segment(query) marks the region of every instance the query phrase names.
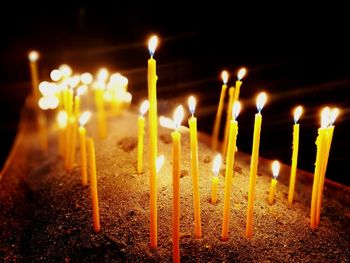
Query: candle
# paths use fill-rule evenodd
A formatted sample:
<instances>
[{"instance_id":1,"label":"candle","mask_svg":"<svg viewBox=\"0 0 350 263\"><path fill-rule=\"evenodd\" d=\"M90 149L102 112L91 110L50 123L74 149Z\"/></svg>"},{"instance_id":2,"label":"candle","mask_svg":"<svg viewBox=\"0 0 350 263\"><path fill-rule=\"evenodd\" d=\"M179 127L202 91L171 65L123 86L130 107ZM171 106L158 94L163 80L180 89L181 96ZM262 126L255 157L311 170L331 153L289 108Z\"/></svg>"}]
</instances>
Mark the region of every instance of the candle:
<instances>
[{"instance_id":1,"label":"candle","mask_svg":"<svg viewBox=\"0 0 350 263\"><path fill-rule=\"evenodd\" d=\"M234 87L230 87L229 90L229 100L227 109L227 113L225 127L223 140L222 147L222 152L223 156L226 156L228 143L228 138L230 126L230 124L232 117L232 110L234 98L235 89Z\"/></svg>"},{"instance_id":2,"label":"candle","mask_svg":"<svg viewBox=\"0 0 350 263\"><path fill-rule=\"evenodd\" d=\"M103 97L106 84L106 81L108 77L108 73L107 69L103 68L98 72L97 79L97 81L95 87L95 102L97 110L97 116L99 135L101 139L102 139L106 138L107 134L106 120L105 111L105 107Z\"/></svg>"},{"instance_id":3,"label":"candle","mask_svg":"<svg viewBox=\"0 0 350 263\"><path fill-rule=\"evenodd\" d=\"M80 114L81 102L81 95L85 94L87 92L88 88L86 85L82 85L77 88L77 90L76 95L74 99L74 115L77 119L78 118Z\"/></svg>"},{"instance_id":4,"label":"candle","mask_svg":"<svg viewBox=\"0 0 350 263\"><path fill-rule=\"evenodd\" d=\"M156 83L158 78L156 74L156 61L153 57L157 44L158 40L157 36L152 36L149 41L148 46L150 57L148 61L148 84L149 110L149 132L150 154L149 152L150 162L149 164L150 168L150 247L155 248L157 247L157 186L156 169L157 147L157 104Z\"/></svg>"},{"instance_id":5,"label":"candle","mask_svg":"<svg viewBox=\"0 0 350 263\"><path fill-rule=\"evenodd\" d=\"M179 131L180 126L183 118L184 112L183 108L181 105L176 108L174 115L174 119L175 129L171 134L173 142L172 153L172 161L173 169L172 173L173 177L172 184L173 182L173 231L172 235L173 247L173 262L180 262L180 251L179 247L180 231L180 158L181 154L180 149L180 145L181 135Z\"/></svg>"},{"instance_id":6,"label":"candle","mask_svg":"<svg viewBox=\"0 0 350 263\"><path fill-rule=\"evenodd\" d=\"M212 139L212 150L215 151L217 147L218 141L219 132L221 120L222 112L224 104L225 95L226 95L227 84L229 76L228 72L224 70L221 75L223 82L218 107L214 124Z\"/></svg>"},{"instance_id":7,"label":"candle","mask_svg":"<svg viewBox=\"0 0 350 263\"><path fill-rule=\"evenodd\" d=\"M28 56L28 58L30 62L30 68L32 83L32 93L34 97L35 103L35 104L38 102L39 98L39 92L38 90L39 82L38 67L37 62L39 58L39 53L36 51L31 51Z\"/></svg>"},{"instance_id":8,"label":"candle","mask_svg":"<svg viewBox=\"0 0 350 263\"><path fill-rule=\"evenodd\" d=\"M261 111L265 103L267 98L266 93L262 92L258 96L256 101L258 112L255 116L253 140L252 152L250 168L250 177L249 182L248 201L247 218L246 229L246 237L251 238L253 233L252 229L253 219L253 213L255 193L255 189L257 173L259 152L260 138L262 119Z\"/></svg>"},{"instance_id":9,"label":"candle","mask_svg":"<svg viewBox=\"0 0 350 263\"><path fill-rule=\"evenodd\" d=\"M75 163L76 149L77 132L78 128L78 119L74 116L73 115L70 119L70 125L71 129L70 138L70 144L68 166L68 171L71 171L73 168Z\"/></svg>"},{"instance_id":10,"label":"candle","mask_svg":"<svg viewBox=\"0 0 350 263\"><path fill-rule=\"evenodd\" d=\"M144 130L145 120L144 116L146 112L147 112L149 107L149 103L148 100L144 100L140 107L140 115L138 118L138 143L137 150L138 154L137 163L137 173L140 174L142 173L143 169L143 148Z\"/></svg>"},{"instance_id":11,"label":"candle","mask_svg":"<svg viewBox=\"0 0 350 263\"><path fill-rule=\"evenodd\" d=\"M325 107L321 113L321 128L318 129L318 135L316 141L317 148L315 168L314 175L314 179L313 183L311 200L310 219L310 225L311 229L316 230L316 210L318 194L320 178L320 173L321 175L324 157L326 146L326 137L327 127L329 123L329 117L330 111L328 107Z\"/></svg>"},{"instance_id":12,"label":"candle","mask_svg":"<svg viewBox=\"0 0 350 263\"><path fill-rule=\"evenodd\" d=\"M230 209L230 201L231 197L232 181L234 165L236 147L236 143L238 132L238 123L236 119L239 114L241 107L240 103L238 101L234 103L232 111L232 119L230 123L229 139L228 146L228 152L226 158L226 169L225 180L224 203L223 217L222 234L222 240L227 240L228 238L229 221Z\"/></svg>"},{"instance_id":13,"label":"candle","mask_svg":"<svg viewBox=\"0 0 350 263\"><path fill-rule=\"evenodd\" d=\"M270 188L268 197L268 201L270 205L272 205L274 201L274 197L276 189L277 182L277 178L279 174L280 166L279 162L276 159L272 164L272 168L273 176L271 180Z\"/></svg>"},{"instance_id":14,"label":"candle","mask_svg":"<svg viewBox=\"0 0 350 263\"><path fill-rule=\"evenodd\" d=\"M194 97L190 96L188 100L189 109L192 115L189 119L188 122L190 130L190 139L191 153L190 157L191 167L191 171L193 187L194 212L195 230L195 238L201 238L201 218L200 205L199 182L199 177L198 156L198 152L197 129L197 119L194 115L196 105L196 101Z\"/></svg>"},{"instance_id":15,"label":"candle","mask_svg":"<svg viewBox=\"0 0 350 263\"><path fill-rule=\"evenodd\" d=\"M246 74L247 71L245 67L241 68L238 72L237 76L238 80L236 81L235 90L234 98L233 103L234 103L239 100L240 88L242 84L242 81L241 81Z\"/></svg>"},{"instance_id":16,"label":"candle","mask_svg":"<svg viewBox=\"0 0 350 263\"><path fill-rule=\"evenodd\" d=\"M217 202L218 182L218 176L222 162L222 158L220 154L217 154L214 160L213 165L212 171L214 175L212 178L211 198L211 202L212 204L216 204Z\"/></svg>"},{"instance_id":17,"label":"candle","mask_svg":"<svg viewBox=\"0 0 350 263\"><path fill-rule=\"evenodd\" d=\"M88 182L87 173L87 161L86 142L86 130L84 126L87 122L89 119L91 115L91 113L87 111L88 112L84 112L79 119L80 126L79 129L80 147L81 167L81 173L82 185L85 186L86 186Z\"/></svg>"},{"instance_id":18,"label":"candle","mask_svg":"<svg viewBox=\"0 0 350 263\"><path fill-rule=\"evenodd\" d=\"M303 109L300 105L295 109L294 114L294 118L293 135L293 139L292 150L293 148L292 157L292 161L290 179L289 189L288 202L289 205L292 205L294 197L295 186L297 167L298 156L299 140L299 124L297 123L302 113Z\"/></svg>"},{"instance_id":19,"label":"candle","mask_svg":"<svg viewBox=\"0 0 350 263\"><path fill-rule=\"evenodd\" d=\"M100 230L100 226L99 207L98 196L97 181L96 166L95 153L94 142L92 138L87 138L88 153L89 159L90 176L91 190L92 203L93 221L93 225L95 233L98 233Z\"/></svg>"},{"instance_id":20,"label":"candle","mask_svg":"<svg viewBox=\"0 0 350 263\"><path fill-rule=\"evenodd\" d=\"M320 175L318 193L316 211L316 226L318 226L320 222L321 207L322 203L322 198L324 185L325 175L328 163L330 149L332 141L334 129L334 125L333 125L336 119L339 114L339 109L335 108L330 113L329 127L327 128L326 137L326 142L325 151L324 162L322 166L321 177Z\"/></svg>"},{"instance_id":21,"label":"candle","mask_svg":"<svg viewBox=\"0 0 350 263\"><path fill-rule=\"evenodd\" d=\"M65 148L65 135L67 124L67 115L66 111L60 110L57 116L57 121L59 129L58 136L58 144L59 154L60 156L64 156Z\"/></svg>"}]
</instances>

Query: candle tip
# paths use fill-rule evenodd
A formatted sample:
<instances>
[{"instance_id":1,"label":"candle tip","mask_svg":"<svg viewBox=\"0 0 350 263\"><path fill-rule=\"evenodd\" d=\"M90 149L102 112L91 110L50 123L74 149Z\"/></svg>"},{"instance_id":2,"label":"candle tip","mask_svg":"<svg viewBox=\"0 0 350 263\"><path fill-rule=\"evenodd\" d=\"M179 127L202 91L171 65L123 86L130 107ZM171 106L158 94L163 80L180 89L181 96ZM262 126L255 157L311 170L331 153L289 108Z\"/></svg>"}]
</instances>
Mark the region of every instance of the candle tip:
<instances>
[{"instance_id":1,"label":"candle tip","mask_svg":"<svg viewBox=\"0 0 350 263\"><path fill-rule=\"evenodd\" d=\"M82 113L79 119L80 126L84 126L87 123L91 116L91 112L90 111L86 111Z\"/></svg>"},{"instance_id":2,"label":"candle tip","mask_svg":"<svg viewBox=\"0 0 350 263\"><path fill-rule=\"evenodd\" d=\"M321 128L325 128L329 125L330 121L330 111L329 107L324 107L321 112Z\"/></svg>"},{"instance_id":3,"label":"candle tip","mask_svg":"<svg viewBox=\"0 0 350 263\"><path fill-rule=\"evenodd\" d=\"M158 37L155 35L154 35L149 39L148 46L149 52L151 57L153 58L154 53L158 43Z\"/></svg>"},{"instance_id":4,"label":"candle tip","mask_svg":"<svg viewBox=\"0 0 350 263\"><path fill-rule=\"evenodd\" d=\"M80 96L86 93L88 89L89 88L85 85L80 85L77 89L77 96Z\"/></svg>"},{"instance_id":5,"label":"candle tip","mask_svg":"<svg viewBox=\"0 0 350 263\"><path fill-rule=\"evenodd\" d=\"M143 117L145 115L149 108L149 102L148 100L144 100L140 106L140 113Z\"/></svg>"},{"instance_id":6,"label":"candle tip","mask_svg":"<svg viewBox=\"0 0 350 263\"><path fill-rule=\"evenodd\" d=\"M188 99L188 101L189 109L192 115L193 116L195 112L196 104L196 100L194 96L190 96Z\"/></svg>"},{"instance_id":7,"label":"candle tip","mask_svg":"<svg viewBox=\"0 0 350 263\"><path fill-rule=\"evenodd\" d=\"M235 120L236 120L241 110L241 103L238 101L236 101L233 106L232 109L232 116L234 119Z\"/></svg>"},{"instance_id":8,"label":"candle tip","mask_svg":"<svg viewBox=\"0 0 350 263\"><path fill-rule=\"evenodd\" d=\"M184 110L182 105L179 105L176 109L174 113L173 119L174 119L175 128L177 129L180 126L183 119L184 114Z\"/></svg>"},{"instance_id":9,"label":"candle tip","mask_svg":"<svg viewBox=\"0 0 350 263\"><path fill-rule=\"evenodd\" d=\"M242 79L246 74L247 71L246 68L242 67L244 68L241 68L238 72L237 77L239 81L242 80Z\"/></svg>"},{"instance_id":10,"label":"candle tip","mask_svg":"<svg viewBox=\"0 0 350 263\"><path fill-rule=\"evenodd\" d=\"M272 168L273 178L276 179L278 177L280 169L280 163L276 160L275 161L274 160L272 164Z\"/></svg>"},{"instance_id":11,"label":"candle tip","mask_svg":"<svg viewBox=\"0 0 350 263\"><path fill-rule=\"evenodd\" d=\"M221 154L217 154L214 159L213 163L212 172L213 172L215 176L219 176L218 175L222 162L222 158Z\"/></svg>"},{"instance_id":12,"label":"candle tip","mask_svg":"<svg viewBox=\"0 0 350 263\"><path fill-rule=\"evenodd\" d=\"M39 52L38 52L34 50L32 51L28 54L28 58L30 61L31 62L36 62L39 58Z\"/></svg>"},{"instance_id":13,"label":"candle tip","mask_svg":"<svg viewBox=\"0 0 350 263\"><path fill-rule=\"evenodd\" d=\"M66 78L70 76L71 76L72 72L72 70L70 66L66 64L61 64L63 65L59 66L59 70L61 71L62 76Z\"/></svg>"},{"instance_id":14,"label":"candle tip","mask_svg":"<svg viewBox=\"0 0 350 263\"><path fill-rule=\"evenodd\" d=\"M57 122L60 129L62 129L66 128L67 124L68 116L66 111L62 110L61 109L57 115Z\"/></svg>"},{"instance_id":15,"label":"candle tip","mask_svg":"<svg viewBox=\"0 0 350 263\"><path fill-rule=\"evenodd\" d=\"M57 69L55 69L50 72L50 77L52 81L56 81L55 82L60 80L62 76L62 75L61 71Z\"/></svg>"},{"instance_id":16,"label":"candle tip","mask_svg":"<svg viewBox=\"0 0 350 263\"><path fill-rule=\"evenodd\" d=\"M89 72L84 72L86 73L81 74L80 78L82 83L86 85L88 85L92 83L93 79L92 73L91 75Z\"/></svg>"},{"instance_id":17,"label":"candle tip","mask_svg":"<svg viewBox=\"0 0 350 263\"><path fill-rule=\"evenodd\" d=\"M294 123L296 124L298 121L303 112L303 107L301 106L299 106L295 108L294 113Z\"/></svg>"},{"instance_id":18,"label":"candle tip","mask_svg":"<svg viewBox=\"0 0 350 263\"><path fill-rule=\"evenodd\" d=\"M261 92L258 96L256 101L256 105L259 112L260 113L266 102L267 98L267 96L265 92Z\"/></svg>"},{"instance_id":19,"label":"candle tip","mask_svg":"<svg viewBox=\"0 0 350 263\"><path fill-rule=\"evenodd\" d=\"M228 81L229 75L229 73L225 70L223 70L221 74L221 77L223 81L224 85L226 85Z\"/></svg>"},{"instance_id":20,"label":"candle tip","mask_svg":"<svg viewBox=\"0 0 350 263\"><path fill-rule=\"evenodd\" d=\"M338 108L333 108L335 109L332 109L330 116L330 125L333 125L336 119L339 115L340 112Z\"/></svg>"}]
</instances>

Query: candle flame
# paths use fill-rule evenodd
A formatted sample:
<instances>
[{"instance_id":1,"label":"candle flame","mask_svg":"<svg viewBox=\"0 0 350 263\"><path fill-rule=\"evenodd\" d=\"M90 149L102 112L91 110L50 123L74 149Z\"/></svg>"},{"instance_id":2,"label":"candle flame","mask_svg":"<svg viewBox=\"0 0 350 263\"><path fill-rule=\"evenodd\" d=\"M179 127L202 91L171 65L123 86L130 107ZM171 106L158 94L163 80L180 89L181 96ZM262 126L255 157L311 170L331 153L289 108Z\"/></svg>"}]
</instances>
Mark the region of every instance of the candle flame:
<instances>
[{"instance_id":1,"label":"candle flame","mask_svg":"<svg viewBox=\"0 0 350 263\"><path fill-rule=\"evenodd\" d=\"M246 74L247 71L246 68L242 67L244 68L241 68L238 72L237 76L238 80L242 80L242 79Z\"/></svg>"},{"instance_id":2,"label":"candle flame","mask_svg":"<svg viewBox=\"0 0 350 263\"><path fill-rule=\"evenodd\" d=\"M265 92L261 92L257 97L256 101L256 105L259 112L260 113L264 106L266 102L267 98L267 96Z\"/></svg>"},{"instance_id":3,"label":"candle flame","mask_svg":"<svg viewBox=\"0 0 350 263\"><path fill-rule=\"evenodd\" d=\"M155 35L154 35L149 39L148 46L149 52L151 57L153 57L156 48L158 43L158 37Z\"/></svg>"},{"instance_id":4,"label":"candle flame","mask_svg":"<svg viewBox=\"0 0 350 263\"><path fill-rule=\"evenodd\" d=\"M175 126L175 128L178 128L180 126L184 116L184 110L182 105L179 105L176 109L174 113L173 118Z\"/></svg>"},{"instance_id":5,"label":"candle flame","mask_svg":"<svg viewBox=\"0 0 350 263\"><path fill-rule=\"evenodd\" d=\"M72 87L70 88L74 88L79 84L80 80L80 76L76 75L74 76L73 76L68 79L68 84Z\"/></svg>"},{"instance_id":6,"label":"candle flame","mask_svg":"<svg viewBox=\"0 0 350 263\"><path fill-rule=\"evenodd\" d=\"M228 81L229 75L229 73L225 70L223 70L221 74L221 78L222 78L224 84L226 85Z\"/></svg>"},{"instance_id":7,"label":"candle flame","mask_svg":"<svg viewBox=\"0 0 350 263\"><path fill-rule=\"evenodd\" d=\"M340 112L338 108L334 108L334 110L333 108L330 114L330 125L333 125Z\"/></svg>"},{"instance_id":8,"label":"candle flame","mask_svg":"<svg viewBox=\"0 0 350 263\"><path fill-rule=\"evenodd\" d=\"M60 129L62 129L66 128L67 124L68 116L66 111L62 110L60 110L57 116L57 122Z\"/></svg>"},{"instance_id":9,"label":"candle flame","mask_svg":"<svg viewBox=\"0 0 350 263\"><path fill-rule=\"evenodd\" d=\"M123 92L121 95L121 99L120 97L121 101L122 101L126 103L131 103L132 99L132 94L128 92Z\"/></svg>"},{"instance_id":10,"label":"candle flame","mask_svg":"<svg viewBox=\"0 0 350 263\"><path fill-rule=\"evenodd\" d=\"M241 105L239 101L236 101L233 106L232 109L232 117L236 120L239 114L241 109Z\"/></svg>"},{"instance_id":11,"label":"candle flame","mask_svg":"<svg viewBox=\"0 0 350 263\"><path fill-rule=\"evenodd\" d=\"M212 172L216 175L214 176L218 176L219 171L222 163L222 158L221 154L217 154L215 158L214 159L213 163Z\"/></svg>"},{"instance_id":12,"label":"candle flame","mask_svg":"<svg viewBox=\"0 0 350 263\"><path fill-rule=\"evenodd\" d=\"M38 103L39 107L44 110L53 109L57 108L59 101L57 97L55 96L47 96L40 98L40 99Z\"/></svg>"},{"instance_id":13,"label":"candle flame","mask_svg":"<svg viewBox=\"0 0 350 263\"><path fill-rule=\"evenodd\" d=\"M149 102L148 100L144 100L141 105L140 108L140 113L143 117L148 110L149 108Z\"/></svg>"},{"instance_id":14,"label":"candle flame","mask_svg":"<svg viewBox=\"0 0 350 263\"><path fill-rule=\"evenodd\" d=\"M196 106L196 100L194 96L190 96L188 99L188 101L189 109L192 115L194 115Z\"/></svg>"},{"instance_id":15,"label":"candle flame","mask_svg":"<svg viewBox=\"0 0 350 263\"><path fill-rule=\"evenodd\" d=\"M324 107L321 112L321 128L325 128L329 125L330 121L330 111L329 107Z\"/></svg>"},{"instance_id":16,"label":"candle flame","mask_svg":"<svg viewBox=\"0 0 350 263\"><path fill-rule=\"evenodd\" d=\"M89 88L85 85L80 85L77 89L77 95L80 96L86 93L88 89Z\"/></svg>"},{"instance_id":17,"label":"candle flame","mask_svg":"<svg viewBox=\"0 0 350 263\"><path fill-rule=\"evenodd\" d=\"M91 112L90 111L86 111L82 113L79 119L80 126L84 126L87 123L91 116Z\"/></svg>"},{"instance_id":18,"label":"candle flame","mask_svg":"<svg viewBox=\"0 0 350 263\"><path fill-rule=\"evenodd\" d=\"M86 73L81 74L80 79L83 84L88 85L92 83L93 79L93 78L92 74L91 74L87 72L84 72Z\"/></svg>"},{"instance_id":19,"label":"candle flame","mask_svg":"<svg viewBox=\"0 0 350 263\"><path fill-rule=\"evenodd\" d=\"M107 69L105 68L101 68L98 73L97 75L97 79L100 83L101 82L105 83L108 77L109 73Z\"/></svg>"},{"instance_id":20,"label":"candle flame","mask_svg":"<svg viewBox=\"0 0 350 263\"><path fill-rule=\"evenodd\" d=\"M280 169L280 163L276 160L275 161L274 160L272 164L272 168L273 178L276 179L278 177Z\"/></svg>"},{"instance_id":21,"label":"candle flame","mask_svg":"<svg viewBox=\"0 0 350 263\"><path fill-rule=\"evenodd\" d=\"M175 125L174 121L170 118L164 116L160 116L159 118L159 122L161 126L169 129L175 129Z\"/></svg>"},{"instance_id":22,"label":"candle flame","mask_svg":"<svg viewBox=\"0 0 350 263\"><path fill-rule=\"evenodd\" d=\"M156 173L158 173L162 167L164 163L165 159L165 156L164 155L160 155L160 157L159 155L156 161Z\"/></svg>"},{"instance_id":23,"label":"candle flame","mask_svg":"<svg viewBox=\"0 0 350 263\"><path fill-rule=\"evenodd\" d=\"M63 65L59 66L59 70L61 71L62 76L66 78L70 76L71 76L72 72L72 70L70 66L66 64L61 64Z\"/></svg>"},{"instance_id":24,"label":"candle flame","mask_svg":"<svg viewBox=\"0 0 350 263\"><path fill-rule=\"evenodd\" d=\"M110 80L111 83L114 83L125 86L128 84L128 79L124 76L119 73L115 73L111 75Z\"/></svg>"},{"instance_id":25,"label":"candle flame","mask_svg":"<svg viewBox=\"0 0 350 263\"><path fill-rule=\"evenodd\" d=\"M50 72L50 77L52 81L57 81L61 79L62 75L61 71L57 69L55 69Z\"/></svg>"},{"instance_id":26,"label":"candle flame","mask_svg":"<svg viewBox=\"0 0 350 263\"><path fill-rule=\"evenodd\" d=\"M301 106L299 106L295 108L294 113L294 123L297 123L299 119L303 112L303 107Z\"/></svg>"},{"instance_id":27,"label":"candle flame","mask_svg":"<svg viewBox=\"0 0 350 263\"><path fill-rule=\"evenodd\" d=\"M36 62L39 58L39 53L36 51L31 51L28 55L28 60L29 58L30 62Z\"/></svg>"},{"instance_id":28,"label":"candle flame","mask_svg":"<svg viewBox=\"0 0 350 263\"><path fill-rule=\"evenodd\" d=\"M53 96L56 92L57 90L57 86L53 84L46 81L44 81L39 84L39 89L40 93L44 96Z\"/></svg>"}]
</instances>

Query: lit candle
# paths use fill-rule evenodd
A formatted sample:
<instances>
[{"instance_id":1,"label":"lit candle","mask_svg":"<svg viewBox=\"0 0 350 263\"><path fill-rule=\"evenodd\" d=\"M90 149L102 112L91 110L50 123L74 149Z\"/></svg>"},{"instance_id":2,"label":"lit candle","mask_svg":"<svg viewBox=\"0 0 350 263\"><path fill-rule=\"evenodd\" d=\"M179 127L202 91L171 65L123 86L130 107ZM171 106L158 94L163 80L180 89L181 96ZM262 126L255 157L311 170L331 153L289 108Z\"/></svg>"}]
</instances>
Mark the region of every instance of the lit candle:
<instances>
[{"instance_id":1,"label":"lit candle","mask_svg":"<svg viewBox=\"0 0 350 263\"><path fill-rule=\"evenodd\" d=\"M87 92L88 87L86 85L82 85L77 88L77 90L76 95L74 99L74 115L77 119L78 118L80 114L81 101L80 96Z\"/></svg>"},{"instance_id":2,"label":"lit candle","mask_svg":"<svg viewBox=\"0 0 350 263\"><path fill-rule=\"evenodd\" d=\"M298 158L299 138L299 124L297 123L302 113L303 109L300 105L294 111L294 118L293 135L293 139L292 150L293 148L292 157L292 161L290 179L289 189L288 202L289 205L292 205L294 197L295 185L296 180L297 164Z\"/></svg>"},{"instance_id":3,"label":"lit candle","mask_svg":"<svg viewBox=\"0 0 350 263\"><path fill-rule=\"evenodd\" d=\"M153 57L157 44L158 40L157 36L152 36L149 41L148 46L150 57L148 61L148 84L149 110L149 132L150 154L149 152L150 162L149 164L150 168L150 247L155 248L157 247L157 181L156 170L157 148L157 100L156 83L158 78L156 74L156 61Z\"/></svg>"},{"instance_id":4,"label":"lit candle","mask_svg":"<svg viewBox=\"0 0 350 263\"><path fill-rule=\"evenodd\" d=\"M218 176L222 162L222 159L221 154L217 154L213 162L213 166L212 171L214 175L212 178L211 198L211 202L212 204L216 204L217 202L218 182Z\"/></svg>"},{"instance_id":5,"label":"lit candle","mask_svg":"<svg viewBox=\"0 0 350 263\"><path fill-rule=\"evenodd\" d=\"M91 113L87 111L88 112L84 112L79 119L80 126L79 129L80 147L81 167L81 171L82 185L85 186L86 186L88 182L87 173L87 160L86 141L86 130L84 126L87 122L89 119L91 115Z\"/></svg>"},{"instance_id":6,"label":"lit candle","mask_svg":"<svg viewBox=\"0 0 350 263\"><path fill-rule=\"evenodd\" d=\"M233 103L234 103L239 100L240 90L241 84L242 86L242 81L241 81L246 74L246 68L241 68L238 72L237 76L238 80L236 81L235 90L234 99Z\"/></svg>"},{"instance_id":7,"label":"lit candle","mask_svg":"<svg viewBox=\"0 0 350 263\"><path fill-rule=\"evenodd\" d=\"M314 175L314 179L313 183L311 200L310 219L310 225L311 229L316 230L316 210L318 195L319 186L321 171L322 173L322 168L326 146L326 138L327 128L329 121L330 111L328 107L325 107L321 113L321 128L318 129L318 135L316 141L317 148L315 168Z\"/></svg>"},{"instance_id":8,"label":"lit candle","mask_svg":"<svg viewBox=\"0 0 350 263\"><path fill-rule=\"evenodd\" d=\"M255 116L253 140L252 152L250 168L250 177L249 182L248 201L247 218L246 229L246 237L251 238L253 234L252 228L253 220L253 213L255 193L256 177L257 177L258 161L259 154L260 138L262 119L261 111L265 103L267 98L266 93L262 92L258 96L256 101L258 112Z\"/></svg>"},{"instance_id":9,"label":"lit candle","mask_svg":"<svg viewBox=\"0 0 350 263\"><path fill-rule=\"evenodd\" d=\"M67 125L67 114L65 111L62 110L58 113L57 117L57 121L59 130L58 139L58 144L59 154L60 156L64 156L65 148L65 133Z\"/></svg>"},{"instance_id":10,"label":"lit candle","mask_svg":"<svg viewBox=\"0 0 350 263\"><path fill-rule=\"evenodd\" d=\"M339 114L339 109L335 108L330 112L330 114L329 127L327 128L326 137L326 147L325 151L324 162L322 166L322 169L319 181L319 185L317 202L316 211L316 226L318 226L320 222L320 218L322 202L322 198L324 185L326 171L328 163L329 155L330 150L333 136L334 128L334 123L336 119Z\"/></svg>"},{"instance_id":11,"label":"lit candle","mask_svg":"<svg viewBox=\"0 0 350 263\"><path fill-rule=\"evenodd\" d=\"M279 176L280 165L278 161L276 159L272 164L272 168L273 176L271 180L270 188L268 197L268 201L270 205L272 205L274 201L274 197L276 190L277 180L278 174Z\"/></svg>"},{"instance_id":12,"label":"lit candle","mask_svg":"<svg viewBox=\"0 0 350 263\"><path fill-rule=\"evenodd\" d=\"M229 76L228 72L224 70L221 75L223 82L222 88L221 90L219 102L215 120L214 125L212 139L212 150L215 151L217 147L221 120L222 112L224 104L225 96L226 94L227 84Z\"/></svg>"},{"instance_id":13,"label":"lit candle","mask_svg":"<svg viewBox=\"0 0 350 263\"><path fill-rule=\"evenodd\" d=\"M68 169L68 171L71 171L73 168L75 163L76 151L77 132L78 128L78 119L74 116L73 115L70 119L70 125L71 129L70 136L70 143L69 147L70 147L69 151Z\"/></svg>"},{"instance_id":14,"label":"lit candle","mask_svg":"<svg viewBox=\"0 0 350 263\"><path fill-rule=\"evenodd\" d=\"M144 130L145 120L144 116L148 110L149 106L149 104L148 100L144 100L140 107L140 115L138 118L138 145L137 150L138 154L137 163L137 173L140 174L143 172L143 150Z\"/></svg>"},{"instance_id":15,"label":"lit candle","mask_svg":"<svg viewBox=\"0 0 350 263\"><path fill-rule=\"evenodd\" d=\"M196 101L194 97L190 96L188 100L189 109L192 115L189 119L188 122L190 130L190 137L191 153L190 157L191 165L191 171L193 187L194 212L195 226L195 238L201 238L201 218L200 205L199 182L199 175L198 156L198 152L197 129L197 119L194 115L196 105Z\"/></svg>"},{"instance_id":16,"label":"lit candle","mask_svg":"<svg viewBox=\"0 0 350 263\"><path fill-rule=\"evenodd\" d=\"M235 89L234 87L230 87L229 90L229 100L227 109L227 113L225 127L223 140L222 147L222 152L223 156L226 156L228 144L228 138L230 126L230 124L232 117L232 110L234 98Z\"/></svg>"},{"instance_id":17,"label":"lit candle","mask_svg":"<svg viewBox=\"0 0 350 263\"><path fill-rule=\"evenodd\" d=\"M238 134L238 123L236 119L238 117L241 107L240 102L236 101L233 106L232 115L230 123L229 139L228 144L228 152L226 158L226 169L225 180L224 203L223 217L222 234L222 240L227 240L228 238L229 223L230 207L231 194L233 173L235 156L237 136Z\"/></svg>"},{"instance_id":18,"label":"lit candle","mask_svg":"<svg viewBox=\"0 0 350 263\"><path fill-rule=\"evenodd\" d=\"M103 97L106 84L106 81L108 77L108 73L107 69L103 68L98 72L97 78L97 82L95 86L95 102L97 110L97 116L99 135L101 139L102 139L106 138L107 134L106 117L105 111L105 107Z\"/></svg>"},{"instance_id":19,"label":"lit candle","mask_svg":"<svg viewBox=\"0 0 350 263\"><path fill-rule=\"evenodd\" d=\"M35 106L39 99L39 89L38 91L39 84L39 80L38 67L37 62L39 58L39 53L36 51L31 51L28 56L30 63L30 68L32 83L32 91L34 98L35 102Z\"/></svg>"}]
</instances>

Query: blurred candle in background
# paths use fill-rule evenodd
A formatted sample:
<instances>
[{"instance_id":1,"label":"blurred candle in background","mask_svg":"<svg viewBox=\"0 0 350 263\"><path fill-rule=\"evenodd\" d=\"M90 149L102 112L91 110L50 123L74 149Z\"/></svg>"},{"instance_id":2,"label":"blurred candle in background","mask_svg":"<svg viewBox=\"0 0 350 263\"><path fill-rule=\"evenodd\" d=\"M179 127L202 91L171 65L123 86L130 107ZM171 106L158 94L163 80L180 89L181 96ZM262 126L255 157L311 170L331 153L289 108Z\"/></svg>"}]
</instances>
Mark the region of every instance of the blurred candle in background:
<instances>
[{"instance_id":1,"label":"blurred candle in background","mask_svg":"<svg viewBox=\"0 0 350 263\"><path fill-rule=\"evenodd\" d=\"M212 172L213 172L212 182L211 195L211 202L212 204L216 204L217 202L218 182L218 177L220 169L222 163L222 159L221 154L217 154L213 162Z\"/></svg>"},{"instance_id":2,"label":"blurred candle in background","mask_svg":"<svg viewBox=\"0 0 350 263\"><path fill-rule=\"evenodd\" d=\"M272 164L272 168L273 176L271 180L270 188L269 192L268 201L270 205L272 205L274 201L274 197L276 190L277 180L278 174L279 176L280 165L278 161L276 159Z\"/></svg>"}]
</instances>

